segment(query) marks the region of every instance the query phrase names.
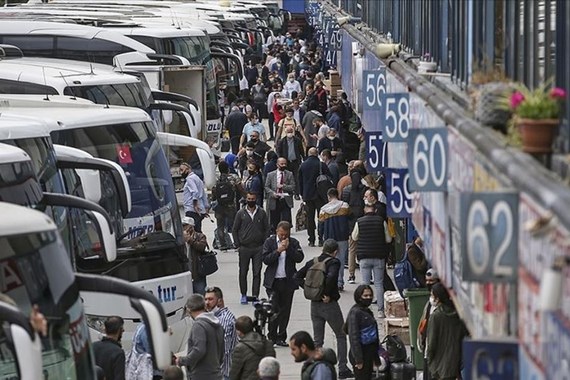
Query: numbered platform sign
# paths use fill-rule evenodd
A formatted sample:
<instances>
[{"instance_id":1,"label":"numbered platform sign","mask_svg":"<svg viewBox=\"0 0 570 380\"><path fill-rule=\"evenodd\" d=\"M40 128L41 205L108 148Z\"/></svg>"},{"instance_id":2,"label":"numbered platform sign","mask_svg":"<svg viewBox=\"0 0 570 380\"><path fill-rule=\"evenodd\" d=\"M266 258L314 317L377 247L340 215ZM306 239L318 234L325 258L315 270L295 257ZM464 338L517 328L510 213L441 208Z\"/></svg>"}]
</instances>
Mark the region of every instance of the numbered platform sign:
<instances>
[{"instance_id":1,"label":"numbered platform sign","mask_svg":"<svg viewBox=\"0 0 570 380\"><path fill-rule=\"evenodd\" d=\"M385 142L405 142L407 141L410 124L410 116L409 93L387 93L380 95L380 101L382 105L380 115L380 121L384 139Z\"/></svg>"},{"instance_id":2,"label":"numbered platform sign","mask_svg":"<svg viewBox=\"0 0 570 380\"><path fill-rule=\"evenodd\" d=\"M380 110L382 106L381 99L381 95L386 93L386 70L384 66L378 70L363 70L363 82L362 86L363 94L363 110Z\"/></svg>"},{"instance_id":3,"label":"numbered platform sign","mask_svg":"<svg viewBox=\"0 0 570 380\"><path fill-rule=\"evenodd\" d=\"M447 128L421 128L408 130L408 159L410 174L410 189L414 191L421 191L425 192L434 191L447 191L448 151Z\"/></svg>"},{"instance_id":4,"label":"numbered platform sign","mask_svg":"<svg viewBox=\"0 0 570 380\"><path fill-rule=\"evenodd\" d=\"M460 200L461 248L463 271L463 279L467 281L484 282L516 282L517 264L518 258L517 253L519 222L518 210L519 198L518 193L508 192L488 192L474 193L461 193Z\"/></svg>"},{"instance_id":5,"label":"numbered platform sign","mask_svg":"<svg viewBox=\"0 0 570 380\"><path fill-rule=\"evenodd\" d=\"M367 159L367 163L369 171L374 172L379 172L384 168L388 166L388 157L387 144L384 143L382 139L382 133L378 131L365 132Z\"/></svg>"},{"instance_id":6,"label":"numbered platform sign","mask_svg":"<svg viewBox=\"0 0 570 380\"><path fill-rule=\"evenodd\" d=\"M463 372L465 380L479 380L483 379L496 380L517 380L522 377L519 376L519 344L515 339L507 338L494 340L477 340L465 339L463 342L463 356L464 370Z\"/></svg>"},{"instance_id":7,"label":"numbered platform sign","mask_svg":"<svg viewBox=\"0 0 570 380\"><path fill-rule=\"evenodd\" d=\"M412 204L412 197L411 192L409 189L409 173L408 169L396 169L388 168L385 172L387 205L387 213L389 217L402 218L410 217L413 211Z\"/></svg>"},{"instance_id":8,"label":"numbered platform sign","mask_svg":"<svg viewBox=\"0 0 570 380\"><path fill-rule=\"evenodd\" d=\"M340 29L339 29L337 24L337 28L335 30L331 39L331 44L333 50L340 51L342 50L342 33Z\"/></svg>"}]
</instances>

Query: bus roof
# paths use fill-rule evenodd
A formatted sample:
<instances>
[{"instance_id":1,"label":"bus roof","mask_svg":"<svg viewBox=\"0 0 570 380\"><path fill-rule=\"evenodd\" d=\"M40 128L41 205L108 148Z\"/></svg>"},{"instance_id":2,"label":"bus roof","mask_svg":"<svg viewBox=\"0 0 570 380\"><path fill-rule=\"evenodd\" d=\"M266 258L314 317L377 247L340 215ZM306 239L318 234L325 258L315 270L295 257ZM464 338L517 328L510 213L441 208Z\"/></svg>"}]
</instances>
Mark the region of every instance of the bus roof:
<instances>
[{"instance_id":1,"label":"bus roof","mask_svg":"<svg viewBox=\"0 0 570 380\"><path fill-rule=\"evenodd\" d=\"M2 236L9 236L30 233L35 233L51 231L55 231L56 227L53 221L45 214L39 211L34 210L30 208L4 202L0 202L0 214L4 216L0 220L0 230Z\"/></svg>"},{"instance_id":2,"label":"bus roof","mask_svg":"<svg viewBox=\"0 0 570 380\"><path fill-rule=\"evenodd\" d=\"M48 126L49 130L62 129L71 129L118 124L150 122L151 118L145 111L132 107L111 106L96 104L88 100L63 96L27 95L0 95L0 111L15 115L22 115L57 121L57 127L52 122Z\"/></svg>"},{"instance_id":3,"label":"bus roof","mask_svg":"<svg viewBox=\"0 0 570 380\"><path fill-rule=\"evenodd\" d=\"M57 123L53 122L52 128L48 126L49 121L41 120L37 117L20 115L12 115L4 113L0 113L0 141L15 139L22 139L38 137L49 137L49 130L57 127Z\"/></svg>"},{"instance_id":4,"label":"bus roof","mask_svg":"<svg viewBox=\"0 0 570 380\"><path fill-rule=\"evenodd\" d=\"M107 84L137 83L141 80L135 76L113 71L112 66L100 65L92 65L78 61L69 61L57 59L41 58L17 58L0 61L0 79L12 80L21 82L25 82L54 87L61 95L66 87L81 85L83 86ZM105 69L101 66L108 67Z\"/></svg>"},{"instance_id":5,"label":"bus roof","mask_svg":"<svg viewBox=\"0 0 570 380\"><path fill-rule=\"evenodd\" d=\"M155 53L155 51L145 45L130 38L120 33L107 29L68 23L61 23L25 20L12 21L4 20L0 20L0 35L47 35L71 37L90 39L99 39L113 42L143 53Z\"/></svg>"}]
</instances>

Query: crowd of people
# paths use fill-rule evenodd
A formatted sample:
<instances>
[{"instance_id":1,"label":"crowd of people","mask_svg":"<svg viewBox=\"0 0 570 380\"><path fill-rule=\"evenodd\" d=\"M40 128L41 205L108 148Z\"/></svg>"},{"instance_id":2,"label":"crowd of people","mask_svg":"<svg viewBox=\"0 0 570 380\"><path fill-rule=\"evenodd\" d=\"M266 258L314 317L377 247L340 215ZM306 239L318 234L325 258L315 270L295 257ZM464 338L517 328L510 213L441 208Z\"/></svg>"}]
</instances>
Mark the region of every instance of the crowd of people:
<instances>
[{"instance_id":1,"label":"crowd of people","mask_svg":"<svg viewBox=\"0 0 570 380\"><path fill-rule=\"evenodd\" d=\"M173 368L153 376L157 379L179 379L178 367L186 367L187 379L279 379L279 363L275 358L275 348L289 347L295 362L303 362L301 379L372 379L375 367L379 364L380 336L377 319L385 318L383 296L385 289L393 286L386 270L388 262L393 262L395 228L387 216L384 177L367 172L363 155L362 132L345 94L327 93L321 49L312 42L288 33L273 39L267 46L265 62L255 64L250 60L245 71L247 82L240 97L227 104L230 110L223 123L232 150L218 163L219 177L209 198L202 180L189 163L180 164L180 172L184 179L183 196L184 217L182 221L192 276L193 294L187 299L186 312L194 321L189 337L187 355L176 358ZM429 288L432 294L418 331L418 346L424 353L426 363L423 379L460 379L461 359L461 341L466 331L445 288L437 282L437 273L429 268L419 240L408 246L408 255L421 285ZM225 306L222 289L208 286L207 275L200 273L198 258L210 249L208 238L202 231L202 220L210 217L210 211L214 211L216 227L211 246L223 250L236 249L239 257L238 272L241 305L259 298L262 284L270 299L272 312L265 337L250 316L237 317ZM310 312L313 334L303 331L287 334L294 293L301 288L311 304ZM98 351L117 351L122 323L113 316L108 322L107 337L95 347L96 357L108 380L122 379ZM305 215L308 247L323 247L320 255L303 263L305 256L300 242L292 236L292 211L297 200ZM357 260L362 281L353 293L355 304L345 315L338 302L345 287L344 268L348 266L348 283L356 284ZM336 351L324 348L325 324L329 324L336 336ZM250 267L253 273L251 288L247 280ZM124 353L122 358L112 361L125 363ZM374 302L377 312L370 310Z\"/></svg>"}]
</instances>

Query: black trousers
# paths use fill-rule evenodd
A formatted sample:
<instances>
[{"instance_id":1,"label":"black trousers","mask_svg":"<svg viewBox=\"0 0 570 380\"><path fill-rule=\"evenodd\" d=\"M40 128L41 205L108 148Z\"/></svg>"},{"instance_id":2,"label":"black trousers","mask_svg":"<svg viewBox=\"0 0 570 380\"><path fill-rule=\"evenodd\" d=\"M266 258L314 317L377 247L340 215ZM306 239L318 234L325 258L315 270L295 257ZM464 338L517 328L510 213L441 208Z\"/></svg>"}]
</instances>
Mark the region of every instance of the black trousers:
<instances>
[{"instance_id":1,"label":"black trousers","mask_svg":"<svg viewBox=\"0 0 570 380\"><path fill-rule=\"evenodd\" d=\"M185 215L193 218L195 223L194 228L194 230L198 232L202 232L202 224L203 216L193 211L186 211Z\"/></svg>"},{"instance_id":2,"label":"black trousers","mask_svg":"<svg viewBox=\"0 0 570 380\"><path fill-rule=\"evenodd\" d=\"M274 342L279 340L286 341L287 337L287 328L290 318L292 304L294 293L294 291L286 278L281 279L274 279L273 286L271 289L267 289L268 294L272 299L274 310L278 310L278 313L269 321L268 328L268 338Z\"/></svg>"},{"instance_id":3,"label":"black trousers","mask_svg":"<svg viewBox=\"0 0 570 380\"><path fill-rule=\"evenodd\" d=\"M295 194L298 195L300 194L299 175L300 160L298 159L294 161L288 161L288 165L287 170L291 171L293 174L295 182Z\"/></svg>"},{"instance_id":4,"label":"black trousers","mask_svg":"<svg viewBox=\"0 0 570 380\"><path fill-rule=\"evenodd\" d=\"M315 234L316 224L315 219L318 215L323 204L319 199L315 199L306 201L307 209L307 231L309 239L308 238L309 242L314 243L315 241ZM319 236L319 241L323 241L322 235L317 231L319 233L318 238Z\"/></svg>"},{"instance_id":5,"label":"black trousers","mask_svg":"<svg viewBox=\"0 0 570 380\"><path fill-rule=\"evenodd\" d=\"M231 233L234 219L236 213L234 204L230 205L218 205L215 211L215 215L217 226L217 238L221 245L226 244L224 236L226 230Z\"/></svg>"},{"instance_id":6,"label":"black trousers","mask_svg":"<svg viewBox=\"0 0 570 380\"><path fill-rule=\"evenodd\" d=\"M275 233L277 224L281 221L288 221L290 224L292 221L291 208L289 207L284 199L276 199L276 206L275 210L271 210L269 211L271 233L273 234Z\"/></svg>"},{"instance_id":7,"label":"black trousers","mask_svg":"<svg viewBox=\"0 0 570 380\"><path fill-rule=\"evenodd\" d=\"M354 374L356 380L370 380L373 378L374 362L378 360L378 355L377 351L378 347L376 344L369 344L367 345L361 345L362 352L363 358L363 367L359 370L355 365L355 361L354 357L350 351L349 355L349 359L353 367Z\"/></svg>"},{"instance_id":8,"label":"black trousers","mask_svg":"<svg viewBox=\"0 0 570 380\"><path fill-rule=\"evenodd\" d=\"M274 117L273 112L269 112L268 115L269 136L270 139L274 139Z\"/></svg>"},{"instance_id":9,"label":"black trousers","mask_svg":"<svg viewBox=\"0 0 570 380\"><path fill-rule=\"evenodd\" d=\"M252 294L255 298L259 296L261 281L262 257L262 243L260 246L251 248L247 247L240 247L238 251L239 259L239 283L241 295L247 295L247 280L250 264L252 262L253 279L252 288Z\"/></svg>"}]
</instances>

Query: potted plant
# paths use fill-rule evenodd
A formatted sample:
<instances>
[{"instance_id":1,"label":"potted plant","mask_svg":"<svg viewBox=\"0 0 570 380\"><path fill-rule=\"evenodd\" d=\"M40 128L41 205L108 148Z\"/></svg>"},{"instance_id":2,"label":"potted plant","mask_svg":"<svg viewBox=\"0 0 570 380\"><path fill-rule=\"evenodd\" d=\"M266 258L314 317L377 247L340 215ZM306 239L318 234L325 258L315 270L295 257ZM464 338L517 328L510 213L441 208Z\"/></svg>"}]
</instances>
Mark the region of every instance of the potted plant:
<instances>
[{"instance_id":1,"label":"potted plant","mask_svg":"<svg viewBox=\"0 0 570 380\"><path fill-rule=\"evenodd\" d=\"M552 153L552 144L558 128L562 102L566 97L566 90L557 87L549 88L548 82L532 91L525 86L520 84L515 87L515 91L511 93L508 99L509 106L514 115L514 122L520 133L523 151L535 154Z\"/></svg>"}]
</instances>

